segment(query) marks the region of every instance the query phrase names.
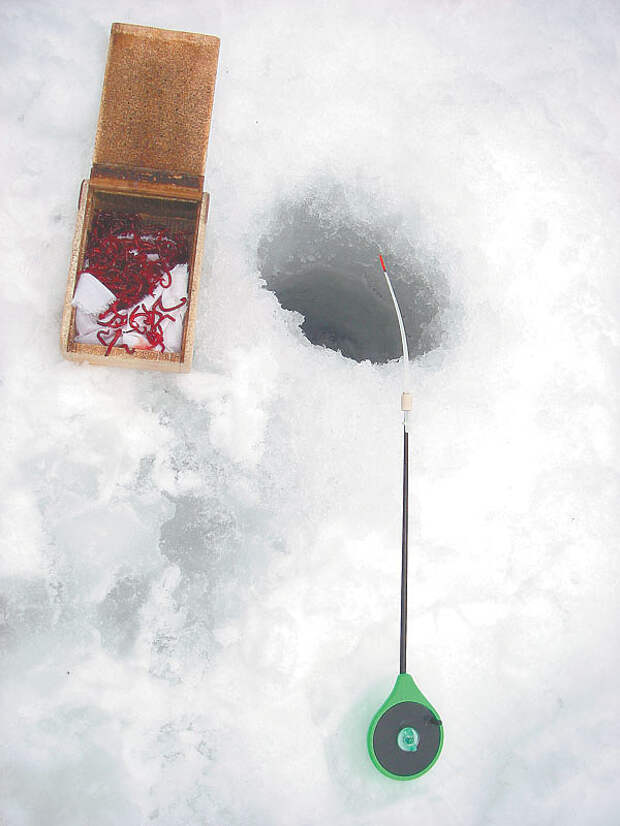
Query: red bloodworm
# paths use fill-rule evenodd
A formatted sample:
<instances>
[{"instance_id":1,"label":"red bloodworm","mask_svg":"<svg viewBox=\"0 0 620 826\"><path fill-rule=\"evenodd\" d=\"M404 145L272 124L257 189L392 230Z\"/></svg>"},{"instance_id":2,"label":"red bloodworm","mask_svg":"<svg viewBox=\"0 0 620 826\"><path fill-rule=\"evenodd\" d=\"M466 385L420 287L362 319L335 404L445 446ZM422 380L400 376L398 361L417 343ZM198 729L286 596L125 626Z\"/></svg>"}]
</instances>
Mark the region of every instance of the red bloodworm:
<instances>
[{"instance_id":1,"label":"red bloodworm","mask_svg":"<svg viewBox=\"0 0 620 826\"><path fill-rule=\"evenodd\" d=\"M127 314L118 312L114 304L112 304L108 309L99 314L98 319L98 324L108 327L116 328L124 326L127 322ZM111 319L106 321L106 318L111 315Z\"/></svg>"},{"instance_id":2,"label":"red bloodworm","mask_svg":"<svg viewBox=\"0 0 620 826\"><path fill-rule=\"evenodd\" d=\"M170 270L165 269L159 282L160 286L164 289L166 289L171 286L172 280L172 276ZM165 283L163 282L166 278Z\"/></svg>"},{"instance_id":3,"label":"red bloodworm","mask_svg":"<svg viewBox=\"0 0 620 826\"><path fill-rule=\"evenodd\" d=\"M106 358L110 353L113 347L117 346L117 349L123 349L129 354L134 354L135 350L124 343L117 345L117 342L121 335L122 331L120 330L115 330L113 336L113 337L109 342L105 340L106 331L100 331L96 336L103 346L108 346L105 354ZM112 332L111 330L106 332Z\"/></svg>"},{"instance_id":4,"label":"red bloodworm","mask_svg":"<svg viewBox=\"0 0 620 826\"><path fill-rule=\"evenodd\" d=\"M110 353L115 344L121 335L122 330L116 330L110 342L106 342L104 338L105 336L105 332L101 331L96 335L101 344L105 346L107 343L107 349L105 354L106 358Z\"/></svg>"},{"instance_id":5,"label":"red bloodworm","mask_svg":"<svg viewBox=\"0 0 620 826\"><path fill-rule=\"evenodd\" d=\"M98 211L92 225L85 257L86 269L102 281L116 296L115 302L98 317L98 323L108 329L97 334L102 344L107 344L107 355L116 343L121 334L120 329L128 322L128 314L121 311L137 304L142 297L152 293L159 284L164 290L172 284L171 268L187 261L187 242L180 233L175 234L167 233L165 229L143 225L137 216L119 215L112 212ZM174 321L173 317L165 314L184 305L188 299L182 299L180 304L166 309L159 298L148 312L142 304L142 312L132 311L129 317L130 327L145 334L152 348L161 347L164 351L162 322L167 319ZM114 336L110 343L102 339L107 336ZM156 255L158 260L149 260L150 255ZM126 345L116 345L125 349L130 350Z\"/></svg>"},{"instance_id":6,"label":"red bloodworm","mask_svg":"<svg viewBox=\"0 0 620 826\"><path fill-rule=\"evenodd\" d=\"M187 298L185 297L181 298L180 303L177 305L167 308L162 305L162 299L160 295L153 305L153 309L159 311L166 313L178 309L186 304Z\"/></svg>"}]
</instances>

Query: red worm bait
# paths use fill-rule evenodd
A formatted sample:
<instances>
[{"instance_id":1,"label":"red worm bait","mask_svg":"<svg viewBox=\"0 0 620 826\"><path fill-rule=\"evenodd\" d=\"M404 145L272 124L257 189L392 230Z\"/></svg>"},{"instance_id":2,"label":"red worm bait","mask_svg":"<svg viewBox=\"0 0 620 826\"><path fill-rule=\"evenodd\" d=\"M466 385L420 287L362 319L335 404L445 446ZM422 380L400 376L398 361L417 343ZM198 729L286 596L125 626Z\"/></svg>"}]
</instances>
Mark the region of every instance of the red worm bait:
<instances>
[{"instance_id":1,"label":"red worm bait","mask_svg":"<svg viewBox=\"0 0 620 826\"><path fill-rule=\"evenodd\" d=\"M127 215L98 211L95 215L89 236L83 271L88 271L116 295L115 311L129 308L154 291L158 285L165 289L171 285L171 271L176 265L188 262L188 243L181 234L168 233L163 229L144 224L138 216Z\"/></svg>"},{"instance_id":2,"label":"red worm bait","mask_svg":"<svg viewBox=\"0 0 620 826\"><path fill-rule=\"evenodd\" d=\"M108 341L106 341L106 332L102 330L97 333L97 337L103 346L107 345L107 349L105 355L108 356L114 346L121 335L121 330L111 331L107 331L112 333L112 338Z\"/></svg>"},{"instance_id":3,"label":"red worm bait","mask_svg":"<svg viewBox=\"0 0 620 826\"><path fill-rule=\"evenodd\" d=\"M116 301L110 307L98 315L98 322L100 325L112 328L121 328L126 325L128 317L127 313L119 312L116 308Z\"/></svg>"},{"instance_id":4,"label":"red worm bait","mask_svg":"<svg viewBox=\"0 0 620 826\"><path fill-rule=\"evenodd\" d=\"M106 349L106 357L114 347L125 349L129 354L135 351L124 344L118 344L123 329L127 324L146 339L149 349L165 351L162 322L167 319L174 322L174 317L167 314L187 304L184 297L177 306L165 308L159 297L149 311L140 303L147 295L152 295L158 286L165 290L172 285L172 268L188 261L188 245L184 235L170 233L162 228L144 224L138 216L99 211L95 214L89 235L82 272L90 272L116 296L115 301L98 316L98 323L103 329L97 333L97 338Z\"/></svg>"},{"instance_id":5,"label":"red worm bait","mask_svg":"<svg viewBox=\"0 0 620 826\"><path fill-rule=\"evenodd\" d=\"M163 306L161 297L158 297L150 309L143 304L134 308L129 316L128 322L131 329L143 336L147 341L149 346L145 349L155 349L160 346L162 353L165 349L163 335L162 322L167 319L174 322L174 316L169 315L170 312L182 308L188 300L182 297L179 304L167 308Z\"/></svg>"}]
</instances>

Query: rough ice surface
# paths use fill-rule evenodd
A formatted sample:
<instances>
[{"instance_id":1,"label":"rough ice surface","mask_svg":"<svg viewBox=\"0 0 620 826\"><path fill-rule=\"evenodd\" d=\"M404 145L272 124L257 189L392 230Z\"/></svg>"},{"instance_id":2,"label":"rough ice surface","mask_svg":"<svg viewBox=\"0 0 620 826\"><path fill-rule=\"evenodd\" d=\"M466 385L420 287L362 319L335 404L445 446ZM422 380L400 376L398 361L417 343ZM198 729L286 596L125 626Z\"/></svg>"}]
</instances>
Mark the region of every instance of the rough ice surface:
<instances>
[{"instance_id":1,"label":"rough ice surface","mask_svg":"<svg viewBox=\"0 0 620 826\"><path fill-rule=\"evenodd\" d=\"M2 549L0 557L0 822L5 826L238 826L447 824L608 826L618 818L618 443L619 9L614 2L253 3L71 0L66 3L2 3L2 346ZM80 181L89 171L110 23L116 20L217 34L223 39L206 182L212 194L193 372L183 377L81 366L61 360L58 335ZM420 346L412 371L414 394L409 669L446 724L444 754L430 773L411 783L394 783L374 770L364 747L367 724L392 688L398 665L400 364L350 359L305 337L300 313L284 309L262 280L259 253L284 231L282 207L330 202L345 238L386 238L385 259L420 260L439 309L430 348ZM330 272L321 244L290 252L307 269ZM396 286L412 320L416 275L402 267ZM354 296L346 277L334 270L346 295Z\"/></svg>"}]
</instances>

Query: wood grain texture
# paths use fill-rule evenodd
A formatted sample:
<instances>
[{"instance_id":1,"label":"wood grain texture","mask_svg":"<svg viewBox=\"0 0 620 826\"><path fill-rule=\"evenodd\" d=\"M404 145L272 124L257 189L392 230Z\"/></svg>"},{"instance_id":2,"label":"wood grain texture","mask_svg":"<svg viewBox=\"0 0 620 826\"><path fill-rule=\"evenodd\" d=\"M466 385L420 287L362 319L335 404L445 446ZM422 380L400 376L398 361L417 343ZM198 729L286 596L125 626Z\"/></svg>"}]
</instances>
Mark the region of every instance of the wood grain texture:
<instances>
[{"instance_id":1,"label":"wood grain texture","mask_svg":"<svg viewBox=\"0 0 620 826\"><path fill-rule=\"evenodd\" d=\"M202 188L198 189L184 187L176 183L151 182L145 181L138 183L126 179L113 177L93 176L91 171L91 182L102 189L112 192L122 192L128 194L152 195L156 197L163 197L172 200L201 201L203 193Z\"/></svg>"},{"instance_id":2,"label":"wood grain texture","mask_svg":"<svg viewBox=\"0 0 620 826\"><path fill-rule=\"evenodd\" d=\"M73 308L71 304L75 290L80 254L85 238L84 228L89 184L88 180L83 180L80 189L78 204L78 212L73 240L63 311L60 340L61 350L64 356L71 359L70 346L73 330Z\"/></svg>"},{"instance_id":3,"label":"wood grain texture","mask_svg":"<svg viewBox=\"0 0 620 826\"><path fill-rule=\"evenodd\" d=\"M181 351L183 355L183 363L182 370L187 373L191 368L193 357L195 325L198 306L198 291L200 283L205 229L208 215L209 199L209 194L204 192L202 200L196 228L194 248L192 255L194 262L190 275L190 280L188 286L188 309Z\"/></svg>"},{"instance_id":4,"label":"wood grain texture","mask_svg":"<svg viewBox=\"0 0 620 826\"><path fill-rule=\"evenodd\" d=\"M114 23L111 32L93 159L94 164L123 166L198 176L203 175L209 135L219 48L219 37Z\"/></svg>"},{"instance_id":5,"label":"wood grain texture","mask_svg":"<svg viewBox=\"0 0 620 826\"><path fill-rule=\"evenodd\" d=\"M124 166L93 164L91 171L91 179L99 179L135 187L137 183L141 185L174 187L192 192L195 191L202 192L204 181L204 176L189 175L182 173L173 173L163 170L151 170Z\"/></svg>"}]
</instances>

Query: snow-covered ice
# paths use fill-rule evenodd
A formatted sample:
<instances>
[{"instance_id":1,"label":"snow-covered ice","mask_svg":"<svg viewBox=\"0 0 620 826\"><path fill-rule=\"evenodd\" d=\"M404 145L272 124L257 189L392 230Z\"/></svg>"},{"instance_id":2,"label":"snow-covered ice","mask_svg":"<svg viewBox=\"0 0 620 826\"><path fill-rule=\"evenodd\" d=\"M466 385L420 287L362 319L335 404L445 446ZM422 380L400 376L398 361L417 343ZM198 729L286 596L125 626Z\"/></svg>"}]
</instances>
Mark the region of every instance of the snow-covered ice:
<instances>
[{"instance_id":1,"label":"snow-covered ice","mask_svg":"<svg viewBox=\"0 0 620 826\"><path fill-rule=\"evenodd\" d=\"M5 826L319 826L394 826L402 824L610 826L618 820L618 486L619 38L620 10L615 2L283 2L6 2L2 3L1 281L2 438L0 592L0 822ZM60 358L58 337L79 185L89 171L110 25L115 20L204 32L223 39L206 176L211 201L192 373L183 377L78 365ZM364 272L356 318L381 302L381 271L373 288L367 253L380 240L411 326L422 325L412 369L414 394L409 669L445 721L446 745L433 771L412 783L392 783L373 769L364 746L368 722L391 688L398 668L400 436L400 364L353 360L307 340L297 308L283 310L270 288L308 297L318 342L334 344L333 329L319 330L331 273L342 300L356 302L350 273ZM374 341L389 356L388 339Z\"/></svg>"}]
</instances>

